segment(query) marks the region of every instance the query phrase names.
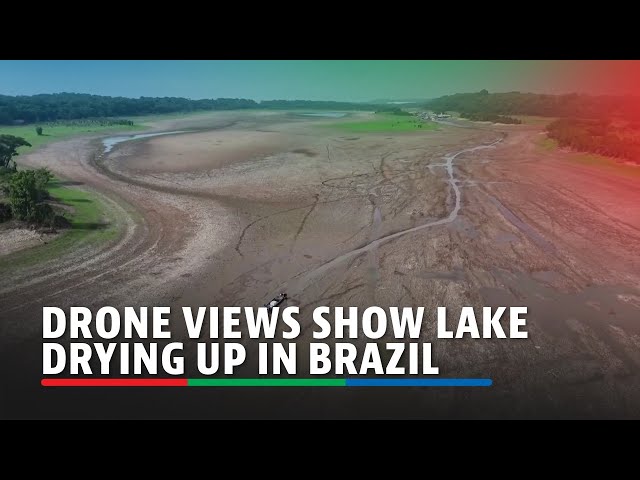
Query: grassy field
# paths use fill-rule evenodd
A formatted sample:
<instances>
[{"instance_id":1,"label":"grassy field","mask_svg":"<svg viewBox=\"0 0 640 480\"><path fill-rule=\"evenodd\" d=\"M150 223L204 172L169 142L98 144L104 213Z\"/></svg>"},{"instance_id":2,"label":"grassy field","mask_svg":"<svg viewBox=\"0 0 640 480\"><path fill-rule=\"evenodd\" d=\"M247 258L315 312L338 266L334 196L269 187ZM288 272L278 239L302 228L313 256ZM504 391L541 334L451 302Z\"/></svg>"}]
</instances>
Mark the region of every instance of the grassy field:
<instances>
[{"instance_id":1,"label":"grassy field","mask_svg":"<svg viewBox=\"0 0 640 480\"><path fill-rule=\"evenodd\" d=\"M22 147L17 151L24 153L48 143L74 136L106 132L134 132L142 130L148 127L138 124L132 126L121 125L105 126L71 126L61 125L49 126L43 125L43 135L38 136L35 129L37 125L13 126L0 126L0 134L6 134L25 138L33 147Z\"/></svg>"},{"instance_id":2,"label":"grassy field","mask_svg":"<svg viewBox=\"0 0 640 480\"><path fill-rule=\"evenodd\" d=\"M323 126L339 129L346 132L355 133L372 133L395 132L428 131L438 129L437 124L430 122L423 122L412 116L390 115L380 114L369 120L354 122L338 122Z\"/></svg>"},{"instance_id":3,"label":"grassy field","mask_svg":"<svg viewBox=\"0 0 640 480\"><path fill-rule=\"evenodd\" d=\"M612 158L594 154L580 153L574 153L570 158L571 161L584 165L592 166L597 168L604 169L616 174L628 177L633 177L640 178L640 166L631 165Z\"/></svg>"},{"instance_id":4,"label":"grassy field","mask_svg":"<svg viewBox=\"0 0 640 480\"><path fill-rule=\"evenodd\" d=\"M49 193L54 200L70 207L73 212L65 212L64 215L71 224L70 228L61 230L61 234L48 243L17 252L0 259L0 270L4 271L9 268L29 266L61 255L67 251L85 245L108 241L118 237L118 227L110 222L109 207L97 196L82 190L65 186L63 181L55 180L50 183Z\"/></svg>"},{"instance_id":5,"label":"grassy field","mask_svg":"<svg viewBox=\"0 0 640 480\"><path fill-rule=\"evenodd\" d=\"M557 141L551 138L545 136L536 142L536 146L539 151L547 152L551 152L557 150L558 146Z\"/></svg>"},{"instance_id":6,"label":"grassy field","mask_svg":"<svg viewBox=\"0 0 640 480\"><path fill-rule=\"evenodd\" d=\"M620 160L600 155L580 152L568 152L566 158L570 161L579 164L592 166L595 168L604 169L616 174L628 177L640 177L640 166L636 166L628 164ZM542 137L536 141L536 150L543 153L553 153L559 149L557 141L546 137Z\"/></svg>"},{"instance_id":7,"label":"grassy field","mask_svg":"<svg viewBox=\"0 0 640 480\"><path fill-rule=\"evenodd\" d=\"M111 207L102 200L100 196L75 188L65 186L64 182L56 179L50 183L48 190L52 198L58 202L67 206L69 210L63 214L70 223L70 228L61 229L61 234L54 238L50 242L17 252L0 258L0 270L5 271L19 267L28 266L54 258L79 247L107 241L116 238L119 232L117 226L111 220L113 216L110 212ZM0 126L0 133L18 136L26 139L33 147L21 147L18 152L25 153L49 143L72 137L99 133L122 132L136 132L149 128L139 123L148 119L140 117L135 125L112 125L108 126L92 125L66 125L62 123L54 125L42 125L44 134L40 136L35 132L36 125L14 126ZM0 190L8 178L8 174L0 176ZM20 164L20 155L16 159ZM2 200L2 192L0 192L0 200Z\"/></svg>"}]
</instances>

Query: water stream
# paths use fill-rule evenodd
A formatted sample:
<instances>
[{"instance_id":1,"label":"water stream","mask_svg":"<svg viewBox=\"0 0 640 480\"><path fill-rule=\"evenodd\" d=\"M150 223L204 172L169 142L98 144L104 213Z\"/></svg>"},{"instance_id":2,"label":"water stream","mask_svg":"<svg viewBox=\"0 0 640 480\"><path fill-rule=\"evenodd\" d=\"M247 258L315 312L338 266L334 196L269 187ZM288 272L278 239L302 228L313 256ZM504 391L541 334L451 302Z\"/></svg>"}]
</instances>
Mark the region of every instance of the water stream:
<instances>
[{"instance_id":1,"label":"water stream","mask_svg":"<svg viewBox=\"0 0 640 480\"><path fill-rule=\"evenodd\" d=\"M123 136L118 136L108 137L102 140L104 147L104 154L111 152L115 146L121 143L129 141L158 136L173 134L185 133L187 131L181 130L176 131L148 133Z\"/></svg>"},{"instance_id":2,"label":"water stream","mask_svg":"<svg viewBox=\"0 0 640 480\"><path fill-rule=\"evenodd\" d=\"M411 233L437 226L452 223L457 219L459 211L461 207L461 193L453 171L454 161L459 155L483 149L492 148L503 139L499 139L490 144L481 145L464 149L444 156L445 163L436 165L445 167L447 172L448 182L451 187L454 194L455 202L454 207L447 217L410 228L381 237L374 240L363 246L340 255L314 269L302 273L297 276L298 284L301 285L308 284L313 278L323 274L335 266L370 250L378 247L387 242L405 235ZM305 281L300 283L300 279Z\"/></svg>"},{"instance_id":3,"label":"water stream","mask_svg":"<svg viewBox=\"0 0 640 480\"><path fill-rule=\"evenodd\" d=\"M319 113L300 113L299 115L303 116L314 117L335 118L341 118L347 116L347 113L339 112L323 112Z\"/></svg>"}]
</instances>

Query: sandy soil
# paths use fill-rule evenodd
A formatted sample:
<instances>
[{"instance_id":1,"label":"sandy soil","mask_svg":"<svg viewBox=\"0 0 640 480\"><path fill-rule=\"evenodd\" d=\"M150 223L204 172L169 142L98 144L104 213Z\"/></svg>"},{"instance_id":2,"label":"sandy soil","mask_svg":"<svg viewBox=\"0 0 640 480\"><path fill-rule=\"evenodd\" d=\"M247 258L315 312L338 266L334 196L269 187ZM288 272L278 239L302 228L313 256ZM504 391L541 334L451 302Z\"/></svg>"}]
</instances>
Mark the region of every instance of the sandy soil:
<instances>
[{"instance_id":1,"label":"sandy soil","mask_svg":"<svg viewBox=\"0 0 640 480\"><path fill-rule=\"evenodd\" d=\"M46 235L32 229L22 228L9 228L4 224L2 229L0 227L0 256L7 255L14 252L36 246L48 241L53 238L53 235Z\"/></svg>"},{"instance_id":2,"label":"sandy soil","mask_svg":"<svg viewBox=\"0 0 640 480\"><path fill-rule=\"evenodd\" d=\"M145 143L145 152L130 156L127 162L127 168L144 172L189 172L216 169L238 162L245 161L282 151L291 141L289 136L273 132L249 132L237 131L204 132L189 134L187 145L170 137L161 137L152 142Z\"/></svg>"},{"instance_id":3,"label":"sandy soil","mask_svg":"<svg viewBox=\"0 0 640 480\"><path fill-rule=\"evenodd\" d=\"M7 416L33 416L33 404L41 416L199 416L458 417L640 417L640 260L634 249L640 239L640 186L635 180L568 161L566 153L540 154L532 147L540 129L529 126L477 126L468 129L444 124L440 131L399 134L345 134L315 125L323 120L303 119L285 114L226 113L189 119L160 121L154 128L165 130L196 128L210 130L121 144L108 157L94 156L96 140L74 140L50 146L23 159L34 165L47 165L57 173L105 196L113 208L112 217L122 225L123 235L114 243L59 259L0 282L3 358L19 358L37 384L39 364L18 353L40 350L39 318L41 305L260 305L285 289L307 320L314 306L424 306L432 312L436 306L529 305L529 340L435 342L434 351L437 366L450 377L492 377L492 389L318 392L313 390L211 393L192 388L189 394L107 393L116 403L78 406L94 394L42 392L35 384L5 398Z\"/></svg>"}]
</instances>

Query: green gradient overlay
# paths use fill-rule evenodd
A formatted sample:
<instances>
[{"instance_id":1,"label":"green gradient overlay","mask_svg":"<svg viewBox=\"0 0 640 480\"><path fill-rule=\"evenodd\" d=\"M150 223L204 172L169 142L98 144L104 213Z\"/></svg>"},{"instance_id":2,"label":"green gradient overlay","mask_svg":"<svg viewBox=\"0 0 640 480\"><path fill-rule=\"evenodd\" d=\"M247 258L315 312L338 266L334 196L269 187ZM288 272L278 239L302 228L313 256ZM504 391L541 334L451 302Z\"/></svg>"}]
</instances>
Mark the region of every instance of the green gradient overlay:
<instances>
[{"instance_id":1,"label":"green gradient overlay","mask_svg":"<svg viewBox=\"0 0 640 480\"><path fill-rule=\"evenodd\" d=\"M294 378L290 379L282 378L246 378L226 379L188 379L188 386L207 386L228 387L226 386L241 387L306 387L320 386L324 387L331 386L342 387L346 386L346 379L322 379Z\"/></svg>"}]
</instances>

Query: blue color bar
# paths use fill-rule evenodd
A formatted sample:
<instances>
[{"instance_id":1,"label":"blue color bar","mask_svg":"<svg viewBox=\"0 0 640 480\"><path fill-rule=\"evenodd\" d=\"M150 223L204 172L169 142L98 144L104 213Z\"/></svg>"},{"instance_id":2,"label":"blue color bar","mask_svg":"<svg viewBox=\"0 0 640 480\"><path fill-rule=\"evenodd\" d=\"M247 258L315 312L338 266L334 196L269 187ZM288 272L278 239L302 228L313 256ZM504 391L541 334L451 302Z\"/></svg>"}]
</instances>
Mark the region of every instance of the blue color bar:
<instances>
[{"instance_id":1,"label":"blue color bar","mask_svg":"<svg viewBox=\"0 0 640 480\"><path fill-rule=\"evenodd\" d=\"M346 378L346 387L488 387L492 385L492 379L482 378L436 378L430 379L418 378L416 379L408 378L388 379L380 378Z\"/></svg>"}]
</instances>

